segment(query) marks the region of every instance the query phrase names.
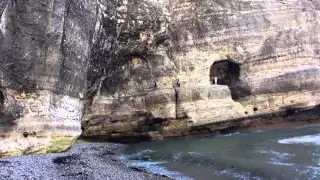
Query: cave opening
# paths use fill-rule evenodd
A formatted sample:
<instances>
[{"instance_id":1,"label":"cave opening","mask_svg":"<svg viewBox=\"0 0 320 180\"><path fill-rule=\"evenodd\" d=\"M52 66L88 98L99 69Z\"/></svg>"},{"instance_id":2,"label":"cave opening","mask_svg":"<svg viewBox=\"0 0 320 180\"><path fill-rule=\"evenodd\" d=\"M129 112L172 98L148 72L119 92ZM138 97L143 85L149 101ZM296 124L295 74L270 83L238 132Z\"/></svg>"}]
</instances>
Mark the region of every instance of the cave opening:
<instances>
[{"instance_id":1,"label":"cave opening","mask_svg":"<svg viewBox=\"0 0 320 180\"><path fill-rule=\"evenodd\" d=\"M217 83L217 85L226 85L229 87L231 94L231 98L236 101L247 96L251 95L251 90L249 86L248 86L246 82L240 81L240 77L241 69L240 64L235 61L231 59L226 59L219 61L215 62L211 65L210 72L210 83L213 84Z\"/></svg>"},{"instance_id":2,"label":"cave opening","mask_svg":"<svg viewBox=\"0 0 320 180\"><path fill-rule=\"evenodd\" d=\"M215 78L216 76L218 86L219 85L222 85L233 86L237 84L239 80L240 72L240 64L232 60L231 60L227 59L229 60L223 60L215 62L211 65L210 72L210 78L211 84L215 84Z\"/></svg>"}]
</instances>

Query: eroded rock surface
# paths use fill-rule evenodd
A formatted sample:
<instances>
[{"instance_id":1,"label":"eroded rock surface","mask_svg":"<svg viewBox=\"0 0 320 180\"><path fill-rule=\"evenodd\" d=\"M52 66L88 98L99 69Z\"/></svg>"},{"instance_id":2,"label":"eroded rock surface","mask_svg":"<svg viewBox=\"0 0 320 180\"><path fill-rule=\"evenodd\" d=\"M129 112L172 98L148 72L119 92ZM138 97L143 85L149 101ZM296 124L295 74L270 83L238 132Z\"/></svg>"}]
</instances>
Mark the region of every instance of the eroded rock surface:
<instances>
[{"instance_id":1,"label":"eroded rock surface","mask_svg":"<svg viewBox=\"0 0 320 180\"><path fill-rule=\"evenodd\" d=\"M32 153L57 152L66 150L81 133L80 123L83 109L83 104L80 99L86 88L87 70L95 26L97 1L85 1L47 0L43 1L36 0L22 1L6 0L0 2L0 77L0 100L1 104L0 115L0 156L17 155Z\"/></svg>"},{"instance_id":2,"label":"eroded rock surface","mask_svg":"<svg viewBox=\"0 0 320 180\"><path fill-rule=\"evenodd\" d=\"M113 24L113 28L107 27L99 35L104 39L107 33L108 40L99 46L104 58L95 56L90 61L101 69L91 87L96 86L96 93L91 94L93 98L87 101L85 114L82 123L84 136L103 136L122 139L126 137L136 137L144 139L161 139L165 137L188 135L193 128L204 127L199 133L203 130L213 131L215 124L225 124L224 128L232 127L232 120L244 120L265 116L284 117L299 111L316 107L320 100L320 88L319 32L319 10L320 6L318 2L305 0L279 1L210 0L156 1L148 0L136 1L132 0L110 7L104 20L105 24ZM219 85L213 85L215 76ZM101 72L107 72L105 76L101 76ZM310 116L305 116L306 121ZM116 14L115 18L110 14Z\"/></svg>"},{"instance_id":3,"label":"eroded rock surface","mask_svg":"<svg viewBox=\"0 0 320 180\"><path fill-rule=\"evenodd\" d=\"M320 102L319 21L319 11L320 5L317 1L301 0L282 1L278 0L253 1L241 0L161 0L101 0L97 1L73 0L33 0L25 1L3 0L0 3L0 92L0 135L1 155L49 152L67 149L76 137L80 135L80 120L84 136L90 137L101 136L123 140L127 137L143 139L156 139L200 133L204 131L214 131L215 127L224 128L232 127L234 120L246 120L267 115L278 117L294 114L298 111L315 108ZM59 139L66 139L57 147L52 147ZM306 119L317 119L315 112L315 116L302 116ZM218 85L214 85L216 76Z\"/></svg>"}]
</instances>

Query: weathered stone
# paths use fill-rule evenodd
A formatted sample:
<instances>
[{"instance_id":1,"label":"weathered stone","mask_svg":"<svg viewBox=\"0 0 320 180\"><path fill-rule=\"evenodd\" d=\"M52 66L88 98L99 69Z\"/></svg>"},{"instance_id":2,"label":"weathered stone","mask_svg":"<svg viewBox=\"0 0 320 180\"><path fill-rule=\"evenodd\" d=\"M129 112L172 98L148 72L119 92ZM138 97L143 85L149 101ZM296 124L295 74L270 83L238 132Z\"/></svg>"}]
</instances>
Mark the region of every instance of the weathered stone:
<instances>
[{"instance_id":1,"label":"weathered stone","mask_svg":"<svg viewBox=\"0 0 320 180\"><path fill-rule=\"evenodd\" d=\"M147 140L201 133L231 128L236 125L244 126L255 120L262 122L258 117L275 116L277 120L285 115L306 111L312 114L310 109L318 107L320 100L320 83L319 14L320 4L316 1L303 0L283 1L273 0L255 1L233 0L185 0L181 1L161 0L101 0L97 1L71 0L31 0L25 1L1 0L0 6L0 154L24 154L20 152L47 152L64 150L73 141L69 140L60 148L54 148L49 140L56 136L76 138L80 133L80 120L84 136L102 136L124 139L132 137ZM305 118L316 118L316 114L308 116L298 116ZM218 85L212 85L216 76Z\"/></svg>"},{"instance_id":2,"label":"weathered stone","mask_svg":"<svg viewBox=\"0 0 320 180\"><path fill-rule=\"evenodd\" d=\"M82 102L77 99L67 96L57 95L48 91L40 91L37 98L33 98L29 96L17 98L22 94L19 94L11 98L10 97L11 94L17 94L17 92L12 90L10 91L6 90L8 94L4 94L5 98L4 105L4 110L1 116L1 126L5 128L0 130L4 137L0 137L1 152L0 154L25 154L28 152L34 152L35 149L46 149L36 152L51 152L50 147L53 148L52 152L59 152L55 150L64 149L58 147L54 147L54 142L47 147L55 136L64 137L75 139L80 135L80 121L82 114ZM31 104L35 104L42 105L35 108ZM10 115L13 111L11 110L20 110L20 111ZM73 141L67 141L71 143L68 147L72 144Z\"/></svg>"},{"instance_id":3,"label":"weathered stone","mask_svg":"<svg viewBox=\"0 0 320 180\"><path fill-rule=\"evenodd\" d=\"M83 104L79 99L86 89L88 64L95 27L97 1L86 1L46 0L42 1L36 0L22 1L6 0L0 2L0 107L0 153L5 155L16 154L55 152L66 150L81 133L81 120L83 109ZM60 146L55 137L60 137L64 144Z\"/></svg>"},{"instance_id":4,"label":"weathered stone","mask_svg":"<svg viewBox=\"0 0 320 180\"><path fill-rule=\"evenodd\" d=\"M164 89L162 90L157 90L147 94L146 97L146 106L148 110L151 114L153 118L172 119L176 118L176 94L174 90L172 89Z\"/></svg>"},{"instance_id":5,"label":"weathered stone","mask_svg":"<svg viewBox=\"0 0 320 180\"><path fill-rule=\"evenodd\" d=\"M178 92L177 109L177 118L188 118L192 125L208 124L225 120L228 120L245 116L245 111L241 104L232 100L230 91L227 86L213 85L215 86L210 85L206 86L200 86L186 87L180 88Z\"/></svg>"},{"instance_id":6,"label":"weathered stone","mask_svg":"<svg viewBox=\"0 0 320 180\"><path fill-rule=\"evenodd\" d=\"M108 39L108 43L116 45L114 49L103 49L103 54L109 54L100 58L100 68L108 72L113 68L101 84L99 91L99 97L111 97L115 100L122 99L121 104L127 111L113 111L119 114L126 114L127 122L137 122L137 118L130 117L130 112L135 112L138 108L146 113L142 115L145 124L153 123L152 128L147 128L142 131L158 132L164 137L185 135L189 133L171 133L167 127L180 127L181 132L199 127L208 126L208 131L215 129L213 124L225 123L224 128L232 126L232 120L250 118L268 115L279 115L291 109L309 109L319 105L319 72L320 68L319 53L319 16L317 12L320 7L318 2L305 0L285 1L249 1L235 0L220 1L216 0L156 1L146 0L138 1L131 0L120 3L117 8L109 4L111 9L106 22L111 22L111 14L117 12L118 16L116 20L112 19L113 28L106 28L111 38L101 34L103 39ZM146 100L144 105L134 109L130 99L137 98ZM219 85L212 85L215 76ZM179 86L173 86L173 82L179 82ZM100 114L105 114L101 110L95 110ZM101 100L100 104L108 104ZM90 122L90 117L84 120ZM85 130L90 127L82 126Z\"/></svg>"}]
</instances>

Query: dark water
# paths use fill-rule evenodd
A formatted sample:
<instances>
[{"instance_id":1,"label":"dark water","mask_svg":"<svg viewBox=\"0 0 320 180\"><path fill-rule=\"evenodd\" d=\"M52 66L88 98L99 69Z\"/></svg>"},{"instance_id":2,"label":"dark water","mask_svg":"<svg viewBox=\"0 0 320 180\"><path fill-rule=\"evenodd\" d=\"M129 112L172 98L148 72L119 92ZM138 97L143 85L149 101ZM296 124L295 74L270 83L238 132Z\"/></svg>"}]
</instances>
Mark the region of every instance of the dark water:
<instances>
[{"instance_id":1,"label":"dark water","mask_svg":"<svg viewBox=\"0 0 320 180\"><path fill-rule=\"evenodd\" d=\"M153 142L145 142L131 145L125 150L122 158L129 161L132 166L143 167L150 171L167 175L176 179L222 180L231 179L282 179L291 180L320 179L320 127L313 127L300 129L257 132L253 132L246 134L233 134L217 137L186 140L173 140Z\"/></svg>"}]
</instances>

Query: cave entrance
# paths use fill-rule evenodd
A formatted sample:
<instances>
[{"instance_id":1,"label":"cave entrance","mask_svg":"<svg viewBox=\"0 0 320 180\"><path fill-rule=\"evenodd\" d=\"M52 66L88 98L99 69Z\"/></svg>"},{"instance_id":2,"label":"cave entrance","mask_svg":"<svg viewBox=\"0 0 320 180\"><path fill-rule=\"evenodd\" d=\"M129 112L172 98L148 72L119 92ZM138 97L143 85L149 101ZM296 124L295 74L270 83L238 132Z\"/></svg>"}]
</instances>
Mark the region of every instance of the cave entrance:
<instances>
[{"instance_id":1,"label":"cave entrance","mask_svg":"<svg viewBox=\"0 0 320 180\"><path fill-rule=\"evenodd\" d=\"M239 80L240 72L240 64L232 60L222 60L213 63L210 69L210 78L211 84L214 84L215 82L214 78L217 77L217 83L218 85L222 85L233 86L237 84Z\"/></svg>"}]
</instances>

